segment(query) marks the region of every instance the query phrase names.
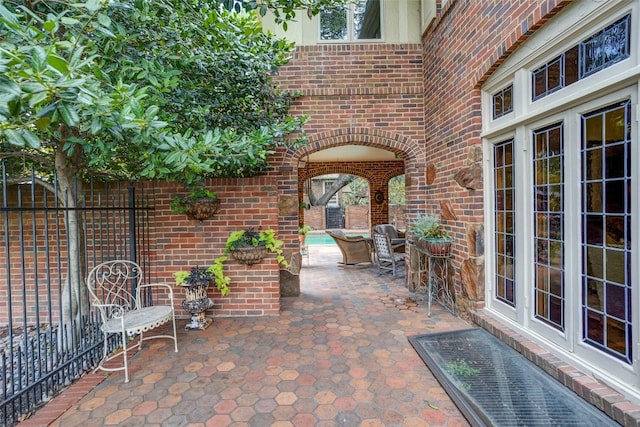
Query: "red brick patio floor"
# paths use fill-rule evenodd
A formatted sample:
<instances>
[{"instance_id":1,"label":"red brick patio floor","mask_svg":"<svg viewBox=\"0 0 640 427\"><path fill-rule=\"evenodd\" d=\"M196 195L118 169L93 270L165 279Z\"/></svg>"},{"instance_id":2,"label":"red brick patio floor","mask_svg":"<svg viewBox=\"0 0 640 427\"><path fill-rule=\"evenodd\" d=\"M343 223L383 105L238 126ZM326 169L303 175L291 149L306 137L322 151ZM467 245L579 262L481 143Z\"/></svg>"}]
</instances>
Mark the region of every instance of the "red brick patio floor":
<instances>
[{"instance_id":1,"label":"red brick patio floor","mask_svg":"<svg viewBox=\"0 0 640 427\"><path fill-rule=\"evenodd\" d=\"M101 372L86 375L22 423L21 427L46 426L274 426L464 426L468 424L408 342L407 336L464 329L472 326L436 305L428 318L425 300L405 289L404 278L378 274L374 268L341 268L336 265L342 258L336 246L311 246L301 274L301 297L283 298L281 316L249 318L220 318L206 331L184 332L185 319L180 322L179 353L174 353L169 341L150 342L130 359L131 382L125 385L123 373L107 375ZM482 312L473 313L473 320L500 337L561 382L624 426L640 426L640 406L591 376L566 363Z\"/></svg>"},{"instance_id":2,"label":"red brick patio floor","mask_svg":"<svg viewBox=\"0 0 640 427\"><path fill-rule=\"evenodd\" d=\"M374 268L341 268L336 265L342 258L335 246L311 246L309 260L305 259L302 272L300 297L283 298L281 316L249 318L219 318L205 331L183 331L186 320L179 321L179 353L174 353L168 340L150 341L130 360L131 381L125 385L123 372L107 375L101 372L87 375L22 423L22 427L33 426L216 426L461 426L468 424L407 340L406 336L468 328L469 324L435 305L431 317L427 317L426 303L404 288L404 277L392 278L389 274L379 275Z\"/></svg>"}]
</instances>

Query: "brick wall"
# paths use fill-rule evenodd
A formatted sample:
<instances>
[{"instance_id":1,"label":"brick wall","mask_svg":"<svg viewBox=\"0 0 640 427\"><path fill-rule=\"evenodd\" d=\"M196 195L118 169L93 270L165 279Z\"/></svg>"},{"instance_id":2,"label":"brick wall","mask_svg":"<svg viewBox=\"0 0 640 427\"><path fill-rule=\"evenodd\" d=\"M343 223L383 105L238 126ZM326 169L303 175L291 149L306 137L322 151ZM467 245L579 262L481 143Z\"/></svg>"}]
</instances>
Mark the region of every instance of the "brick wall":
<instances>
[{"instance_id":1,"label":"brick wall","mask_svg":"<svg viewBox=\"0 0 640 427\"><path fill-rule=\"evenodd\" d=\"M455 181L455 174L471 167L481 167L480 135L481 123L480 87L494 69L533 32L569 2L556 0L536 0L524 2L490 0L481 2L451 1L444 6L423 36L425 124L424 135L425 160L428 173L428 182L423 198L427 212L443 215L445 227L453 233L455 240L453 246L457 291L467 297L466 287L475 287L482 278L482 269L476 266L483 254L476 254L473 236L481 229L483 220L483 190L479 179L472 188L464 188ZM467 283L461 283L462 276Z\"/></svg>"},{"instance_id":2,"label":"brick wall","mask_svg":"<svg viewBox=\"0 0 640 427\"><path fill-rule=\"evenodd\" d=\"M369 230L372 226L370 219L370 207L367 205L360 205L356 206L345 206L345 229ZM304 223L312 227L317 230L321 230L325 228L325 213L324 206L314 206L309 209L304 209ZM397 227L404 230L406 227L406 223L404 219L405 205L389 205L389 223L395 223Z\"/></svg>"},{"instance_id":3,"label":"brick wall","mask_svg":"<svg viewBox=\"0 0 640 427\"><path fill-rule=\"evenodd\" d=\"M303 171L299 164L308 154L328 148L346 145L362 145L380 148L393 152L400 163L404 165L398 174L405 173L410 184L406 190L416 200L424 183L424 172L421 151L424 138L421 45L389 45L372 43L357 45L326 45L297 47L291 62L280 70L278 79L283 89L300 92L302 96L293 101L292 114L307 114L312 117L305 127L309 141L309 145L282 156L282 163L298 171L298 177ZM387 204L372 212L374 223L389 217ZM385 182L378 187L371 187L372 194L379 189L386 192L386 175L382 169L377 173L375 182ZM336 173L343 163L337 162L328 165L324 173ZM363 176L362 169L352 174ZM414 205L409 210L416 211Z\"/></svg>"},{"instance_id":4,"label":"brick wall","mask_svg":"<svg viewBox=\"0 0 640 427\"><path fill-rule=\"evenodd\" d=\"M369 206L365 205L351 205L349 206L345 206L345 228L352 230L369 230L371 226L369 219Z\"/></svg>"},{"instance_id":5,"label":"brick wall","mask_svg":"<svg viewBox=\"0 0 640 427\"><path fill-rule=\"evenodd\" d=\"M186 192L169 183L156 183L156 228L153 233L156 248L157 268L156 274L159 280L172 281L174 272L196 266L209 266L214 259L222 254L227 237L231 231L253 227L257 229L274 229L279 234L279 225L277 186L272 179L264 176L244 179L219 179L207 181L206 187L216 192L221 201L220 208L215 218L201 222L191 221L181 214L175 214L169 210L168 204L177 191ZM260 263L250 266L237 262L230 257L225 263L225 274L231 278L230 294L222 298L215 288L209 290L209 295L214 301L213 316L254 316L279 314L280 289L279 267L273 253ZM183 291L178 288L178 298L182 301Z\"/></svg>"},{"instance_id":6,"label":"brick wall","mask_svg":"<svg viewBox=\"0 0 640 427\"><path fill-rule=\"evenodd\" d=\"M277 185L272 178L264 176L254 178L209 180L205 186L217 193L221 201L220 209L215 218L201 222L188 220L184 214L170 212L169 203L176 194L185 195L187 190L172 183L145 183L147 192L153 195L151 203L154 208L148 232L150 265L149 279L153 282L174 283L173 272L197 266L209 266L214 259L222 254L227 237L231 231L253 227L257 229L275 229L280 239ZM0 243L0 259L6 260L5 241L9 241L10 269L2 262L0 270L0 282L8 284L10 271L12 317L16 323L25 315L29 324L35 322L37 309L41 322L49 322L48 307L51 301L54 322L58 321L60 290L66 278L66 246L62 211L50 210L47 216L41 211L23 216L21 224L16 213L8 213L9 232ZM225 272L231 279L231 294L223 298L215 288L208 290L216 305L207 315L224 316L245 316L278 315L280 306L280 268L273 253L260 263L249 267L232 259L225 262ZM116 213L123 218L111 218L121 230L110 230L110 246L115 241L128 239L127 213ZM9 288L3 285L0 295L0 324L8 323L9 305ZM114 247L104 248L103 260L130 257ZM189 315L179 306L185 294L182 288L175 287L177 315L184 318ZM94 246L102 240L96 238L89 250L89 269L97 262L92 254L103 253ZM33 244L38 244L38 260L33 257ZM44 241L45 223L49 229L49 242ZM22 299L27 301L28 313L22 313ZM43 193L37 193L36 205L41 206ZM62 233L59 240L55 231L56 223L60 226ZM49 260L45 256L45 245L50 246ZM160 295L157 302L166 302L166 295ZM26 261L21 266L21 255ZM36 232L35 238L31 232L33 228ZM61 263L57 264L59 251Z\"/></svg>"}]
</instances>

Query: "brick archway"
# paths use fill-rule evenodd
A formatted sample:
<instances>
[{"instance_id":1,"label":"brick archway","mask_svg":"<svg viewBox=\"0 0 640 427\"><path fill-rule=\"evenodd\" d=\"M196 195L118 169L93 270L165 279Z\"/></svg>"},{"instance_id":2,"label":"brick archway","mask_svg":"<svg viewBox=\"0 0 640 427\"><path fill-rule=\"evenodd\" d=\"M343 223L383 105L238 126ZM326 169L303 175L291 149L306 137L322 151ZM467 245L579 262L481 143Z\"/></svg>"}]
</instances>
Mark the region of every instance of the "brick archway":
<instances>
[{"instance_id":1,"label":"brick archway","mask_svg":"<svg viewBox=\"0 0 640 427\"><path fill-rule=\"evenodd\" d=\"M302 198L304 182L308 179L317 176L334 173L350 174L367 179L369 183L371 206L371 224L375 224L388 222L388 183L391 178L404 174L406 181L407 201L411 198L408 193L419 187L420 179L425 175L418 172L417 145L411 138L377 129L359 128L347 128L334 130L314 135L309 138L309 144L290 154L291 166L298 169L298 199ZM330 148L334 148L349 145L359 145L382 149L395 153L397 160L385 161L341 162L326 162L305 164L301 167L308 155ZM373 203L373 195L381 191L384 197L381 203ZM300 210L300 221L303 221L304 212Z\"/></svg>"}]
</instances>

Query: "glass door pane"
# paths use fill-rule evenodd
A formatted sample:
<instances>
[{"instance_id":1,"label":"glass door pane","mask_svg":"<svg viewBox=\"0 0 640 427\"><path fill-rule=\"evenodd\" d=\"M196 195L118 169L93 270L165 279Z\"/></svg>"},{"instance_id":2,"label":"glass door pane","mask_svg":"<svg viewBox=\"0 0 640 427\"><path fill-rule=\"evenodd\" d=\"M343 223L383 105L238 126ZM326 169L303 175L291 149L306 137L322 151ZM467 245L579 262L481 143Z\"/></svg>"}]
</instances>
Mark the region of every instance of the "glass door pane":
<instances>
[{"instance_id":1,"label":"glass door pane","mask_svg":"<svg viewBox=\"0 0 640 427\"><path fill-rule=\"evenodd\" d=\"M495 229L494 238L496 255L495 260L495 298L512 306L516 305L515 292L515 253L514 194L513 188L514 184L513 175L513 139L494 146L494 175L495 183L494 198L495 212L494 217Z\"/></svg>"},{"instance_id":2,"label":"glass door pane","mask_svg":"<svg viewBox=\"0 0 640 427\"><path fill-rule=\"evenodd\" d=\"M632 364L631 278L630 274L631 254L631 175L629 159L631 158L630 121L630 100L582 115L581 165L582 169L582 237L581 241L583 262L582 269L582 300L583 340L593 346Z\"/></svg>"},{"instance_id":3,"label":"glass door pane","mask_svg":"<svg viewBox=\"0 0 640 427\"><path fill-rule=\"evenodd\" d=\"M535 250L534 265L534 278L535 317L557 329L564 331L565 323L565 309L564 210L563 129L562 123L558 123L533 132L533 147L534 153L533 162L534 184L533 189L534 201L533 205L534 223L534 246Z\"/></svg>"}]
</instances>

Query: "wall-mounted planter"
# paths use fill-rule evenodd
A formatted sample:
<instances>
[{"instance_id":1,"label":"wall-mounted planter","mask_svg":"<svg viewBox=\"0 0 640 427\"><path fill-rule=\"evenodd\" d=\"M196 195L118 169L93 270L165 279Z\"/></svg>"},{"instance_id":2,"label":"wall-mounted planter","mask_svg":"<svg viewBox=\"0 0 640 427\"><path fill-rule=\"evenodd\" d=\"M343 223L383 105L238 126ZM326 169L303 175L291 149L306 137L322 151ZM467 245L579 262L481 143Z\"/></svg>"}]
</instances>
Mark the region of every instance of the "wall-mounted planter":
<instances>
[{"instance_id":1,"label":"wall-mounted planter","mask_svg":"<svg viewBox=\"0 0 640 427\"><path fill-rule=\"evenodd\" d=\"M217 198L202 198L185 202L187 209L185 213L189 219L201 221L213 218L218 211L220 204L220 200Z\"/></svg>"},{"instance_id":2,"label":"wall-mounted planter","mask_svg":"<svg viewBox=\"0 0 640 427\"><path fill-rule=\"evenodd\" d=\"M262 261L267 255L267 248L264 246L249 246L247 247L239 247L235 249L230 251L231 256L238 261L244 264L251 265L256 264Z\"/></svg>"}]
</instances>

